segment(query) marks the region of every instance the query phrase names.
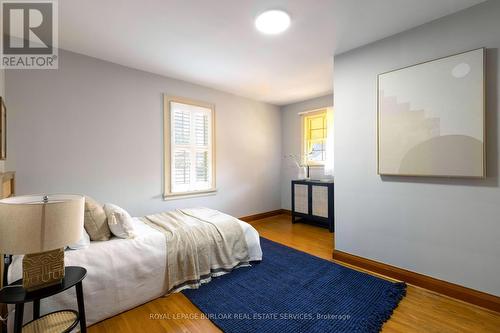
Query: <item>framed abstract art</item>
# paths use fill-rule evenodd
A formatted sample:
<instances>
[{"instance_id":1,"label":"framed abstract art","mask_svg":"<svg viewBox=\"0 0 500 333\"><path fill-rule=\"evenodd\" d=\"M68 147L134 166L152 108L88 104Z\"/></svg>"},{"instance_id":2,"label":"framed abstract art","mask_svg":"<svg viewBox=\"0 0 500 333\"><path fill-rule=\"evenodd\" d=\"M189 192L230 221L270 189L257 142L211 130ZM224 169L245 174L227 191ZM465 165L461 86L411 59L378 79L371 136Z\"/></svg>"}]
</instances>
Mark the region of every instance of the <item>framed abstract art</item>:
<instances>
[{"instance_id":1,"label":"framed abstract art","mask_svg":"<svg viewBox=\"0 0 500 333\"><path fill-rule=\"evenodd\" d=\"M486 174L485 165L485 48L470 51L399 69L378 75L378 106L377 125L378 171L378 175L458 177L484 178Z\"/></svg>"}]
</instances>

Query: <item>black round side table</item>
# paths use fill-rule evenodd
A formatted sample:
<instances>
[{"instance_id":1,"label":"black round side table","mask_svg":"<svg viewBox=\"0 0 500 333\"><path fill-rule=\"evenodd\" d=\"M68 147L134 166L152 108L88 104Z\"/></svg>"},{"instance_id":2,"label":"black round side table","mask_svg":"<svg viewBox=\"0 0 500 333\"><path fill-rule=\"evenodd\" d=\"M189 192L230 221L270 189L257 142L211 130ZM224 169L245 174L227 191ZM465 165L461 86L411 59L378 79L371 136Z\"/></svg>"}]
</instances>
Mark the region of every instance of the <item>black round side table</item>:
<instances>
[{"instance_id":1,"label":"black round side table","mask_svg":"<svg viewBox=\"0 0 500 333\"><path fill-rule=\"evenodd\" d=\"M23 321L24 303L33 302L33 320L30 324L47 316L40 318L40 300L62 292L74 286L76 290L78 308L78 312L73 319L80 324L80 329L82 333L86 333L86 323L82 283L83 280L86 276L87 272L85 268L76 266L69 266L65 268L65 276L61 284L51 286L30 292L27 292L22 286L22 279L16 281L6 286L0 290L0 303L9 304L15 304L15 314L14 333L22 333ZM70 315L65 312L71 312L71 310L62 310L69 319Z\"/></svg>"}]
</instances>

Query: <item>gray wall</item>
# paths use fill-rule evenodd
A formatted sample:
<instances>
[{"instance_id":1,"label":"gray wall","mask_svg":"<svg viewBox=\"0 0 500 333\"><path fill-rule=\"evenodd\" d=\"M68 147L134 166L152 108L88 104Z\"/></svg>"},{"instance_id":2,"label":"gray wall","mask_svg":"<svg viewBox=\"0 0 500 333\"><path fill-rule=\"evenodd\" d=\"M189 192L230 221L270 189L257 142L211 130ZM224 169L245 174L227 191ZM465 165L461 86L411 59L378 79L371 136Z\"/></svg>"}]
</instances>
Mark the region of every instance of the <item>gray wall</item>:
<instances>
[{"instance_id":1,"label":"gray wall","mask_svg":"<svg viewBox=\"0 0 500 333\"><path fill-rule=\"evenodd\" d=\"M1 95L4 99L5 97L5 71L4 69L0 69L0 97ZM6 160L0 160L0 172L4 172L5 170L5 164ZM7 107L7 102L5 102L7 111L11 110ZM8 113L7 117L9 117L11 115Z\"/></svg>"},{"instance_id":2,"label":"gray wall","mask_svg":"<svg viewBox=\"0 0 500 333\"><path fill-rule=\"evenodd\" d=\"M47 192L71 192L88 194L103 202L112 202L122 206L135 216L181 207L207 206L238 216L280 209L281 124L279 108L208 88L128 68L93 58L60 50L59 70L8 70L6 74L6 92L9 108L9 157L7 167L17 172L17 189L19 194ZM163 93L214 103L216 107L216 156L218 193L213 196L163 202L163 156L162 131Z\"/></svg>"},{"instance_id":3,"label":"gray wall","mask_svg":"<svg viewBox=\"0 0 500 333\"><path fill-rule=\"evenodd\" d=\"M500 200L498 152L498 107L500 27L500 1L489 1L481 5L344 54L335 57L334 90L335 106L335 245L338 250L365 257L500 296ZM376 78L378 73L480 47L487 47L487 156L488 178L482 180L379 177L376 173Z\"/></svg>"},{"instance_id":4,"label":"gray wall","mask_svg":"<svg viewBox=\"0 0 500 333\"><path fill-rule=\"evenodd\" d=\"M325 107L331 107L333 104L333 95L328 95L308 100L287 105L281 107L282 139L282 147L283 157L292 154L299 156L301 155L301 141L302 125L298 113ZM281 207L285 209L291 209L291 189L290 180L297 179L298 171L293 162L288 159L283 158L281 173ZM310 174L312 178L325 178L322 167L311 168Z\"/></svg>"}]
</instances>

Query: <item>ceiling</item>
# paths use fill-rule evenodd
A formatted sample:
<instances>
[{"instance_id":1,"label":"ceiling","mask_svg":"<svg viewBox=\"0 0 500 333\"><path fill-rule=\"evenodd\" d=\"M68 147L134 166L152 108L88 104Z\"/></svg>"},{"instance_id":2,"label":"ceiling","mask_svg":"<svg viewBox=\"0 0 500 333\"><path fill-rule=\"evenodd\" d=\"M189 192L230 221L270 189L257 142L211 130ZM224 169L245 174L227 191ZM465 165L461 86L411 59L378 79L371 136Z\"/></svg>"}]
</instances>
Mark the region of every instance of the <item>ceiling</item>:
<instances>
[{"instance_id":1,"label":"ceiling","mask_svg":"<svg viewBox=\"0 0 500 333\"><path fill-rule=\"evenodd\" d=\"M333 86L333 55L372 42L477 4L485 0L259 0L105 0L59 0L59 44L61 48L131 67L200 84L265 102L281 105L330 93ZM253 24L254 18L266 9L283 9L291 15L291 28L280 35L263 35L257 32Z\"/></svg>"}]
</instances>

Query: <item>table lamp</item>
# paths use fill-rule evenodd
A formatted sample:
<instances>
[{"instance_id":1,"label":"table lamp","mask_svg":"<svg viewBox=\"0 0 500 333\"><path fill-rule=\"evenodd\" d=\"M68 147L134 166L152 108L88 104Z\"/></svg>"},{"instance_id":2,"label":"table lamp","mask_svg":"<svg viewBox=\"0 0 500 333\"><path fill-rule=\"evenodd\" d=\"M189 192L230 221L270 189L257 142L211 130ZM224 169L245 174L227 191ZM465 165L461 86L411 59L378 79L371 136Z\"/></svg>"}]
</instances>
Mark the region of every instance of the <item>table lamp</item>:
<instances>
[{"instance_id":1,"label":"table lamp","mask_svg":"<svg viewBox=\"0 0 500 333\"><path fill-rule=\"evenodd\" d=\"M25 254L23 261L23 286L28 292L61 283L64 276L64 249L67 245L77 242L82 236L84 217L84 197L79 195L59 194L52 195L34 195L13 197L0 200L0 253L9 254Z\"/></svg>"}]
</instances>

